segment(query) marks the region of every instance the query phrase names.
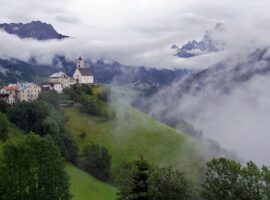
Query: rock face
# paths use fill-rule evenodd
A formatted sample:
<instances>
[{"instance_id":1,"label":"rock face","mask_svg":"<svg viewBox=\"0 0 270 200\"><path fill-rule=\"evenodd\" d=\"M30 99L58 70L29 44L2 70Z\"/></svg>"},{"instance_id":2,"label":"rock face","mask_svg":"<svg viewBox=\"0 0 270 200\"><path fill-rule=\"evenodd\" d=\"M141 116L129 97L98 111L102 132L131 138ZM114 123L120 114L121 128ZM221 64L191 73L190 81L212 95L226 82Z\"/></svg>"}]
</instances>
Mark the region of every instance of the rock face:
<instances>
[{"instance_id":1,"label":"rock face","mask_svg":"<svg viewBox=\"0 0 270 200\"><path fill-rule=\"evenodd\" d=\"M40 40L41 40L61 39L69 37L58 33L53 27L51 24L44 23L39 21L32 21L32 22L24 24L22 23L13 23L7 24L9 23L0 24L0 28L10 34L16 35L21 38L30 38Z\"/></svg>"},{"instance_id":2,"label":"rock face","mask_svg":"<svg viewBox=\"0 0 270 200\"><path fill-rule=\"evenodd\" d=\"M217 24L214 29L206 31L206 32L201 41L195 41L197 40L190 41L184 45L180 48L176 45L175 44L170 48L178 50L177 51L176 56L183 58L188 58L193 57L204 54L221 50L223 45L222 46L222 42L218 41L216 41L213 37L213 35L222 32L223 28L223 24Z\"/></svg>"}]
</instances>

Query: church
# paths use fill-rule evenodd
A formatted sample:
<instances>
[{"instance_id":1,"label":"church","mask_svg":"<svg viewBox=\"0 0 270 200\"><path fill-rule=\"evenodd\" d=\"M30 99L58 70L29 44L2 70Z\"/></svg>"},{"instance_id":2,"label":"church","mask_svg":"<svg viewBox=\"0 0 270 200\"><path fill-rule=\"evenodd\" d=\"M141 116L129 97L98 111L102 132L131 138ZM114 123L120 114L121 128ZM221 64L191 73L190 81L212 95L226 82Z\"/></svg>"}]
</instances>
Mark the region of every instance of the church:
<instances>
[{"instance_id":1,"label":"church","mask_svg":"<svg viewBox=\"0 0 270 200\"><path fill-rule=\"evenodd\" d=\"M85 62L84 61L80 56L77 61L77 64L76 69L73 75L74 80L79 84L93 84L94 82L94 77L91 72L90 69L91 68L86 68L85 66Z\"/></svg>"}]
</instances>

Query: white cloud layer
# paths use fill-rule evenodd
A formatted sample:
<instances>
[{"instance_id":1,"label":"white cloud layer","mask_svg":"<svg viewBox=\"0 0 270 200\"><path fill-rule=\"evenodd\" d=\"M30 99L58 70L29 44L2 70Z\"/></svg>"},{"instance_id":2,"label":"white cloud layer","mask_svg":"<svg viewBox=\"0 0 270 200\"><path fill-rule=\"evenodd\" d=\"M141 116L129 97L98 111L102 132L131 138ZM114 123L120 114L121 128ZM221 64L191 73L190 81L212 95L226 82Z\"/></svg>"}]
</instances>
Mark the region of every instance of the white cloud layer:
<instances>
[{"instance_id":1,"label":"white cloud layer","mask_svg":"<svg viewBox=\"0 0 270 200\"><path fill-rule=\"evenodd\" d=\"M229 28L228 41L232 41L231 37L241 40L246 39L246 36L250 40L258 39L258 35L262 34L266 31L268 22L270 17L267 13L270 3L268 0L249 1L241 0L189 0L185 1L173 0L95 0L49 0L45 1L27 0L22 1L14 0L0 0L1 5L0 10L0 22L28 22L32 20L39 20L53 24L56 29L63 34L73 36L75 39L60 43L54 42L44 43L38 44L34 41L25 40L26 46L22 42L11 37L1 35L0 40L1 44L0 53L5 55L9 51L16 52L17 46L23 47L19 53L13 56L23 57L28 55L37 53L42 55L55 53L64 54L75 57L79 54L86 55L92 57L104 57L116 60L128 65L143 65L157 67L177 67L204 68L212 64L218 59L213 59L213 55L187 60L173 57L174 51L170 49L172 44L183 44L187 41L193 39L200 39L206 29L211 29L218 22L225 22ZM11 39L12 46L7 44ZM12 47L16 51L11 51Z\"/></svg>"}]
</instances>

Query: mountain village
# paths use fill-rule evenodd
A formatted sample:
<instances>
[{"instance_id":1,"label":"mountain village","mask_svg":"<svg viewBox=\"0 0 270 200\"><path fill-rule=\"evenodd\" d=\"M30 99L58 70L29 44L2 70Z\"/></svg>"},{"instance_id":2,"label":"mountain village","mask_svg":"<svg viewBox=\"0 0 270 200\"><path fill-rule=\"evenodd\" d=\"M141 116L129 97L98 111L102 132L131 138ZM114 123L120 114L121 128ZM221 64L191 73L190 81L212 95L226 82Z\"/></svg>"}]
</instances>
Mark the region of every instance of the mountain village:
<instances>
[{"instance_id":1,"label":"mountain village","mask_svg":"<svg viewBox=\"0 0 270 200\"><path fill-rule=\"evenodd\" d=\"M32 101L37 99L41 91L48 91L53 90L59 93L62 93L64 89L76 84L80 85L83 84L94 84L94 77L91 72L90 68L85 67L85 63L81 56L77 59L76 69L72 77L69 76L65 73L61 71L53 74L49 76L46 82L44 82L40 85L33 83L23 82L19 82L14 84L10 84L1 88L0 91L0 99L4 100L7 103L11 105L18 102L27 102Z\"/></svg>"}]
</instances>

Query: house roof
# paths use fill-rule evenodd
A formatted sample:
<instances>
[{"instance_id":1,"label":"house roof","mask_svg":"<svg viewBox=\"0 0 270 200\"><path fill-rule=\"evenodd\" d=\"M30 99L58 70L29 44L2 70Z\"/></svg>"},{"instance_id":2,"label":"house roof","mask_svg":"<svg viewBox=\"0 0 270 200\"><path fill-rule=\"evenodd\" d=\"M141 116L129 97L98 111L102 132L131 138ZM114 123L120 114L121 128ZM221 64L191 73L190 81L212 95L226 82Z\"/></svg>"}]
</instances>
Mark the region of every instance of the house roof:
<instances>
[{"instance_id":1,"label":"house roof","mask_svg":"<svg viewBox=\"0 0 270 200\"><path fill-rule=\"evenodd\" d=\"M4 89L8 91L17 90L19 89L17 85L11 84L9 85L4 87Z\"/></svg>"},{"instance_id":2,"label":"house roof","mask_svg":"<svg viewBox=\"0 0 270 200\"><path fill-rule=\"evenodd\" d=\"M77 68L83 77L84 76L92 76L92 74L90 70L90 68Z\"/></svg>"},{"instance_id":3,"label":"house roof","mask_svg":"<svg viewBox=\"0 0 270 200\"><path fill-rule=\"evenodd\" d=\"M66 73L65 73L61 71L56 73L55 73L51 75L50 74L50 78L57 78L63 76L67 76Z\"/></svg>"}]
</instances>

